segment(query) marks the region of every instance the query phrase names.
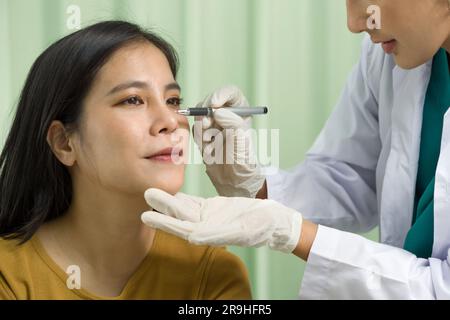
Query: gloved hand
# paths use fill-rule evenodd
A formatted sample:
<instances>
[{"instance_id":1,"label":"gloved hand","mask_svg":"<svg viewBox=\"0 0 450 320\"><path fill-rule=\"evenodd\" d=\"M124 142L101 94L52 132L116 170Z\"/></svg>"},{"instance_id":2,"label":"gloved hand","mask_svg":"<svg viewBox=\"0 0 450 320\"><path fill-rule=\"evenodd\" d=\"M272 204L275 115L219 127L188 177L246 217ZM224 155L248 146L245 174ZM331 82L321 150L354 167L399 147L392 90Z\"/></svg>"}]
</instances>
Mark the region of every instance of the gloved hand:
<instances>
[{"instance_id":1,"label":"gloved hand","mask_svg":"<svg viewBox=\"0 0 450 320\"><path fill-rule=\"evenodd\" d=\"M206 168L206 172L219 194L223 196L233 197L234 196L254 198L263 185L265 180L260 167L257 162L251 136L251 117L247 117L243 118L227 110L226 107L248 107L249 105L245 97L238 88L230 86L222 88L218 90L196 106L206 108L210 107L216 109L213 118L205 117L196 119L193 130L194 136L194 140L199 147L203 157ZM215 163L217 151L215 149L215 156L212 155L215 145L223 143L223 153L220 159L220 163ZM211 131L220 131L222 139L212 138L215 133ZM226 148L227 145L235 147Z\"/></svg>"},{"instance_id":2,"label":"gloved hand","mask_svg":"<svg viewBox=\"0 0 450 320\"><path fill-rule=\"evenodd\" d=\"M300 237L303 218L301 214L272 200L265 200L242 198L234 198L218 197L205 199L180 193L173 196L159 189L150 189L145 192L145 198L147 202L155 211L144 212L141 217L142 221L149 226L171 233L194 244L201 245L221 246L232 245L247 247L258 247L266 245L275 250L290 253L295 249Z\"/></svg>"}]
</instances>

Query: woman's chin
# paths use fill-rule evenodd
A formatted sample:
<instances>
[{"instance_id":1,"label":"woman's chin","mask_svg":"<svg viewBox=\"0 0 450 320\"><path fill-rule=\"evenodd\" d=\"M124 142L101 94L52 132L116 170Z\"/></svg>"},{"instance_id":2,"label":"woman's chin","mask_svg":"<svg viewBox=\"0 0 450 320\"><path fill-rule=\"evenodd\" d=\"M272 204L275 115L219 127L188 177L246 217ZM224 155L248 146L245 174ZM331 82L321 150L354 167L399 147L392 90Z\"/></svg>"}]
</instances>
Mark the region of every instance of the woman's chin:
<instances>
[{"instance_id":1,"label":"woman's chin","mask_svg":"<svg viewBox=\"0 0 450 320\"><path fill-rule=\"evenodd\" d=\"M184 178L185 172L184 167L176 167L169 170L162 169L160 170L151 170L151 172L145 172L145 174L140 173L139 178L140 184L144 187L144 191L150 188L155 188L160 189L170 194L175 194L179 192L183 186L184 182Z\"/></svg>"},{"instance_id":2,"label":"woman's chin","mask_svg":"<svg viewBox=\"0 0 450 320\"><path fill-rule=\"evenodd\" d=\"M178 180L172 179L174 180L160 181L152 181L149 183L147 183L144 191L150 188L154 188L162 190L170 194L174 195L180 191L183 185L183 179Z\"/></svg>"}]
</instances>

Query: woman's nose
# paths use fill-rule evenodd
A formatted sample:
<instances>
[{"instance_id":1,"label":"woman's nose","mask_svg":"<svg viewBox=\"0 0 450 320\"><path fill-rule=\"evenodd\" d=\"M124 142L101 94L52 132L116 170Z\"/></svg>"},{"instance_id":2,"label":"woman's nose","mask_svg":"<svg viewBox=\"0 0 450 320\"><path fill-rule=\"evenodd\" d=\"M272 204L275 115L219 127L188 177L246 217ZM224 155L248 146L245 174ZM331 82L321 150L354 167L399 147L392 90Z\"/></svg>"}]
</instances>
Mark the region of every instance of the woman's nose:
<instances>
[{"instance_id":1,"label":"woman's nose","mask_svg":"<svg viewBox=\"0 0 450 320\"><path fill-rule=\"evenodd\" d=\"M347 25L349 30L353 33L360 33L367 30L367 19L370 17L367 13L367 9L369 6L368 2L363 0L347 0Z\"/></svg>"},{"instance_id":2,"label":"woman's nose","mask_svg":"<svg viewBox=\"0 0 450 320\"><path fill-rule=\"evenodd\" d=\"M175 131L179 127L179 123L178 119L179 115L177 114L171 109L166 105L161 103L156 106L153 110L151 117L153 118L153 122L151 128L151 134L155 136L161 134L169 134Z\"/></svg>"}]
</instances>

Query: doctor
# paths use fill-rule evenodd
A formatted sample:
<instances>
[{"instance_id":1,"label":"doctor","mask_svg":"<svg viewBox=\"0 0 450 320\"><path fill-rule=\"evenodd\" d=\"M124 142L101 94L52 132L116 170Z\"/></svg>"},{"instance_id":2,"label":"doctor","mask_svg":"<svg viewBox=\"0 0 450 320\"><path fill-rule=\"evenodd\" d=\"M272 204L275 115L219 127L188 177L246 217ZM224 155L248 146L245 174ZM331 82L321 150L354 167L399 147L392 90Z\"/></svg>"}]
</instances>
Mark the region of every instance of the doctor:
<instances>
[{"instance_id":1,"label":"doctor","mask_svg":"<svg viewBox=\"0 0 450 320\"><path fill-rule=\"evenodd\" d=\"M197 244L255 246L267 245L273 249L294 254L307 262L299 298L316 299L450 299L450 113L446 111L450 105L449 51L450 47L450 0L444 0L347 0L349 30L353 32L365 31L371 36L365 39L360 60L350 75L337 106L303 162L293 170L266 177L258 166L242 163L231 165L207 165L207 173L222 197L204 199L182 194L170 195L160 190L150 189L144 195L154 211L144 213L141 218L146 224L168 231ZM193 129L199 138L206 157L211 139L202 131L211 127L222 129L248 129L250 119L243 119L220 107L246 104L246 98L236 88L223 88L214 93L201 104L219 109L213 119L205 119ZM378 5L381 10L381 29L370 30L367 26L369 5ZM365 232L379 225L381 243L376 243L350 232ZM249 136L238 130L232 135L225 135L227 139L251 141ZM235 148L235 154L248 160L253 156L251 151Z\"/></svg>"}]
</instances>

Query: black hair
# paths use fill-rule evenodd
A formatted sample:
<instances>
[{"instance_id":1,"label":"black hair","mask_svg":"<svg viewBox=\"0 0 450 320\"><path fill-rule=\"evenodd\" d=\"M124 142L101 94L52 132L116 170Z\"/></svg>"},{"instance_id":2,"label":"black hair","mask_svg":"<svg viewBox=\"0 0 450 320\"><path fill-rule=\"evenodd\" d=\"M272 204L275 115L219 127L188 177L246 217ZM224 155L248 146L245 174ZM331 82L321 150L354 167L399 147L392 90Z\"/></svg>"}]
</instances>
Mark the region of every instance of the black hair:
<instances>
[{"instance_id":1,"label":"black hair","mask_svg":"<svg viewBox=\"0 0 450 320\"><path fill-rule=\"evenodd\" d=\"M22 244L32 237L42 224L63 215L70 205L72 198L72 181L68 169L56 158L47 142L47 132L52 122L59 119L69 131L78 129L84 100L99 70L117 50L133 42L149 42L157 47L167 58L172 74L176 78L178 67L178 56L173 47L159 36L134 24L123 21L105 21L86 27L59 40L46 49L35 61L28 75L20 96L14 119L0 156L0 237L7 239L20 239Z\"/></svg>"}]
</instances>

